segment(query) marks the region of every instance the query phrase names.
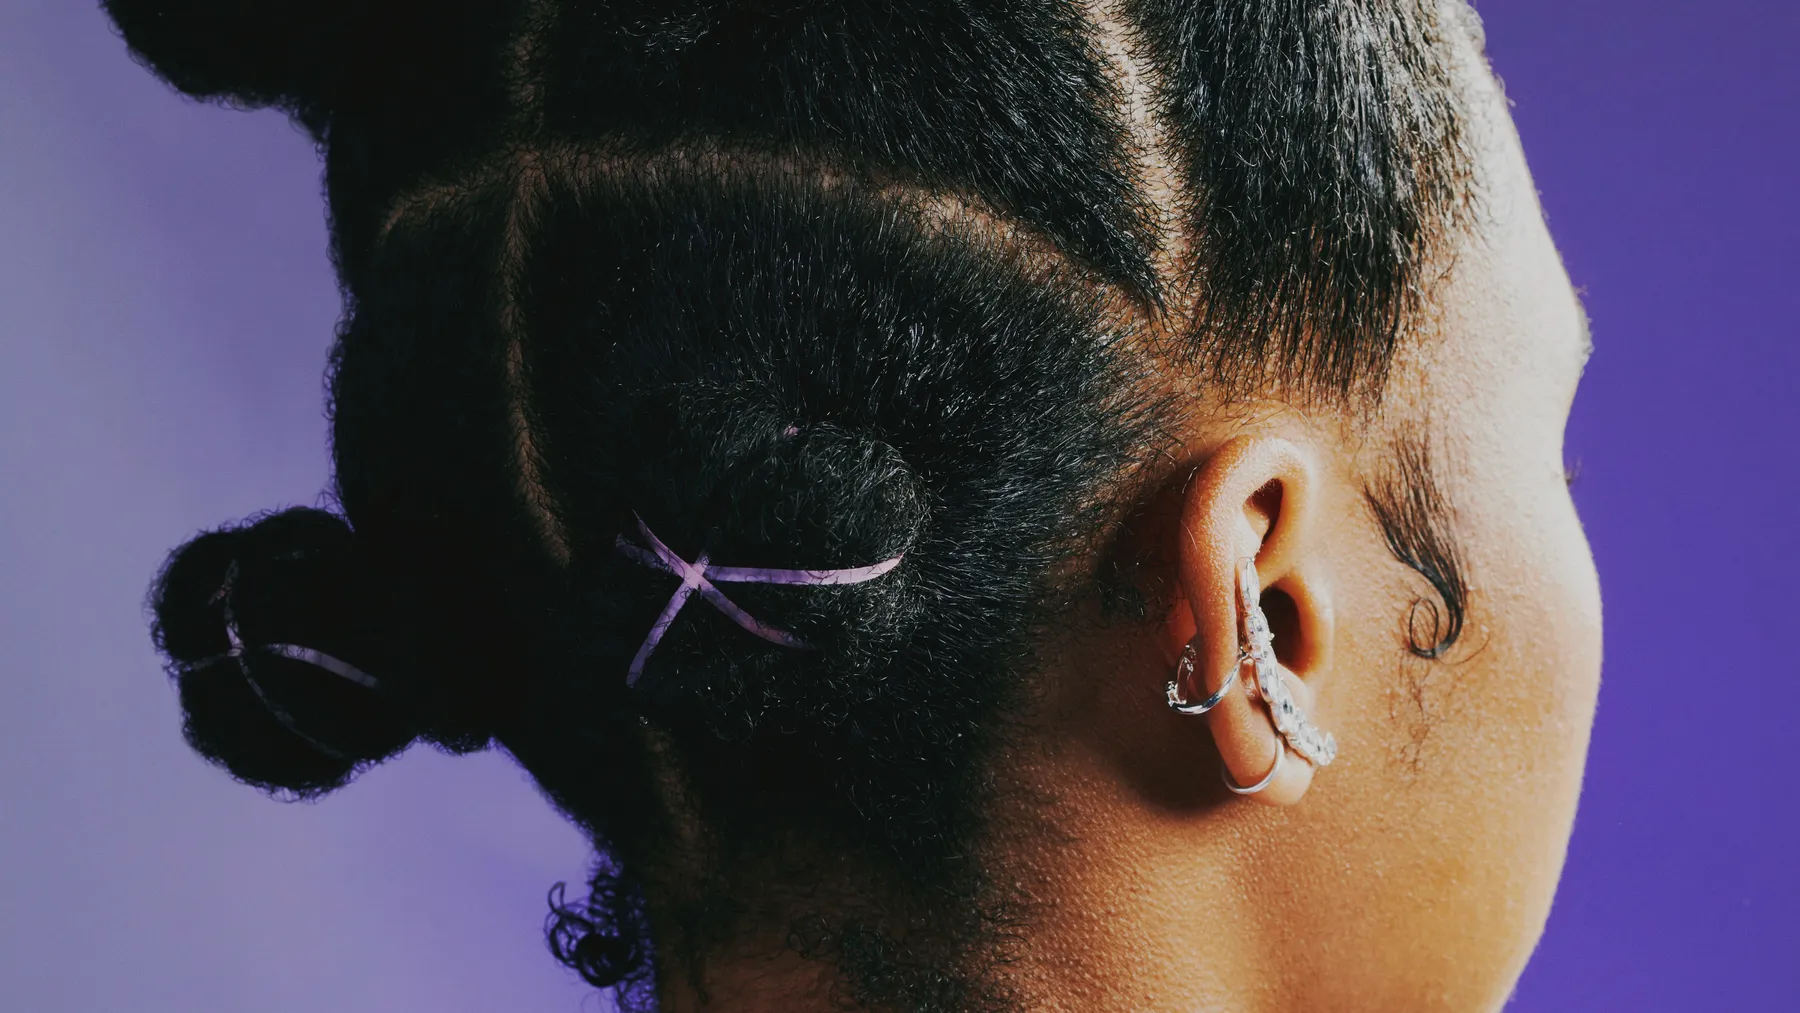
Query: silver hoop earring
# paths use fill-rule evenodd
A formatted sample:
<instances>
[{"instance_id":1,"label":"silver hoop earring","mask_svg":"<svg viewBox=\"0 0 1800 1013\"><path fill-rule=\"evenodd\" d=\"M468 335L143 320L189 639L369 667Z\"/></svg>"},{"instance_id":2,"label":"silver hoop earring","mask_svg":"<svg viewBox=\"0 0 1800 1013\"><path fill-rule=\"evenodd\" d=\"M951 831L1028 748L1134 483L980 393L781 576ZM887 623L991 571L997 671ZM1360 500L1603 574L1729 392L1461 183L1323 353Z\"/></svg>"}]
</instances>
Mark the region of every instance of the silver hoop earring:
<instances>
[{"instance_id":1,"label":"silver hoop earring","mask_svg":"<svg viewBox=\"0 0 1800 1013\"><path fill-rule=\"evenodd\" d=\"M1206 699L1198 703L1188 703L1181 694L1180 685L1182 679L1192 677L1196 669L1198 653L1196 646L1197 637L1185 645L1176 666L1176 674L1166 685L1166 698L1168 706L1178 713L1190 716L1203 715L1217 706L1236 683L1244 659L1242 655L1226 676L1219 689Z\"/></svg>"},{"instance_id":2,"label":"silver hoop earring","mask_svg":"<svg viewBox=\"0 0 1800 1013\"><path fill-rule=\"evenodd\" d=\"M1287 753L1287 748L1277 741L1278 754L1269 772L1260 780L1251 786L1240 786L1233 781L1228 768L1222 763L1220 767L1221 780L1228 789L1237 795L1250 795L1258 793L1265 789L1275 780L1281 769Z\"/></svg>"},{"instance_id":3,"label":"silver hoop earring","mask_svg":"<svg viewBox=\"0 0 1800 1013\"><path fill-rule=\"evenodd\" d=\"M1290 748L1319 768L1328 765L1335 759L1337 748L1334 736L1313 724L1294 698L1277 664L1273 649L1273 637L1265 615L1260 607L1260 581L1252 559L1244 558L1238 564L1239 587L1242 600L1244 635L1247 644L1243 649L1244 658L1254 664L1256 693L1267 705L1273 724Z\"/></svg>"}]
</instances>

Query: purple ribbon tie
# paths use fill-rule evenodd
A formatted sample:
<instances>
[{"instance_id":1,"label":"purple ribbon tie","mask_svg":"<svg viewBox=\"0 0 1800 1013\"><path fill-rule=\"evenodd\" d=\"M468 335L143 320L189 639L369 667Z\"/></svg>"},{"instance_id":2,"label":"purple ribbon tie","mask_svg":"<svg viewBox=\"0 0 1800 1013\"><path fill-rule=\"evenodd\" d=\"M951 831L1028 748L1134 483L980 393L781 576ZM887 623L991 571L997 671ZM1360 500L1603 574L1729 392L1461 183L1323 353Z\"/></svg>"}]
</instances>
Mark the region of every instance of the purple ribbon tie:
<instances>
[{"instance_id":1,"label":"purple ribbon tie","mask_svg":"<svg viewBox=\"0 0 1800 1013\"><path fill-rule=\"evenodd\" d=\"M238 573L238 563L234 561L229 565L222 585L208 603L221 604L228 647L227 652L182 665L190 673L224 661L233 661L247 684L259 700L284 728L329 757L345 761L353 759L303 731L291 715L267 695L250 670L247 655L253 651L282 657L317 668L369 690L381 691L380 683L372 676L347 662L309 647L285 643L246 645L241 637L232 602L232 592Z\"/></svg>"},{"instance_id":2,"label":"purple ribbon tie","mask_svg":"<svg viewBox=\"0 0 1800 1013\"><path fill-rule=\"evenodd\" d=\"M638 530L650 547L644 548L619 535L616 548L637 563L679 577L681 582L650 629L627 672L627 687L636 685L647 660L689 598L696 593L744 629L768 642L795 649L808 650L813 648L794 634L771 626L749 615L721 592L714 582L730 582L818 586L858 584L881 576L898 566L905 554L868 566L841 569L813 570L713 566L704 551L691 563L667 547L634 512Z\"/></svg>"}]
</instances>

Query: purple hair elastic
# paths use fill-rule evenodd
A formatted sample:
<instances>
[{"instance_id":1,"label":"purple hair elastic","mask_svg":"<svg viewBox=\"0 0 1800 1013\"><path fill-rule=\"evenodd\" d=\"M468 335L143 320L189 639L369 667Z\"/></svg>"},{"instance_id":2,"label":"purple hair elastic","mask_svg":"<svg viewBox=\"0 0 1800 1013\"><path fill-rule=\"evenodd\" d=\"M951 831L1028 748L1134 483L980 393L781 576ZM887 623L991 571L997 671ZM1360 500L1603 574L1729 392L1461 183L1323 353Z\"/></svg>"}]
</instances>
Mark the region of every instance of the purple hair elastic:
<instances>
[{"instance_id":1,"label":"purple hair elastic","mask_svg":"<svg viewBox=\"0 0 1800 1013\"><path fill-rule=\"evenodd\" d=\"M722 567L712 565L703 551L694 562L684 560L657 537L634 511L638 530L650 547L644 548L618 535L617 546L621 553L639 564L679 577L681 582L648 633L627 671L627 686L634 686L653 650L691 596L696 593L751 634L778 645L805 650L813 648L792 633L767 625L745 612L720 591L713 582L732 582L818 586L858 584L881 576L898 566L905 554L869 566L823 570Z\"/></svg>"}]
</instances>

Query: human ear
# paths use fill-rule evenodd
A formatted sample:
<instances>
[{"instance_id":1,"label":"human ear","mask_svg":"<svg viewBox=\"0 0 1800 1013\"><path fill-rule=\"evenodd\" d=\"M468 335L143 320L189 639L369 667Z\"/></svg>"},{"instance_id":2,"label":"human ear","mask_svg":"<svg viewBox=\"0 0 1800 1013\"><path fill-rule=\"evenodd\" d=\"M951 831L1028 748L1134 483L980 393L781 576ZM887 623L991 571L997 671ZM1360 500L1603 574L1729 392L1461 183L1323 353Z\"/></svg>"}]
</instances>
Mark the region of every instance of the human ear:
<instances>
[{"instance_id":1,"label":"human ear","mask_svg":"<svg viewBox=\"0 0 1800 1013\"><path fill-rule=\"evenodd\" d=\"M1178 600L1171 611L1164 634L1173 659L1191 644L1194 661L1192 674L1175 687L1186 701L1213 697L1234 672L1239 679L1204 716L1228 779L1240 786L1254 786L1269 776L1279 758L1282 766L1265 788L1246 797L1268 804L1294 804L1306 793L1314 773L1313 763L1290 749L1272 721L1269 706L1254 694L1253 666L1241 662L1244 612L1239 577L1241 560L1253 560L1252 580L1261 580L1261 604L1272 632L1276 666L1302 712L1315 713L1318 706L1317 677L1329 670L1334 616L1328 587L1313 566L1320 499L1313 460L1303 447L1276 437L1244 436L1226 443L1197 470L1183 492L1178 530Z\"/></svg>"}]
</instances>

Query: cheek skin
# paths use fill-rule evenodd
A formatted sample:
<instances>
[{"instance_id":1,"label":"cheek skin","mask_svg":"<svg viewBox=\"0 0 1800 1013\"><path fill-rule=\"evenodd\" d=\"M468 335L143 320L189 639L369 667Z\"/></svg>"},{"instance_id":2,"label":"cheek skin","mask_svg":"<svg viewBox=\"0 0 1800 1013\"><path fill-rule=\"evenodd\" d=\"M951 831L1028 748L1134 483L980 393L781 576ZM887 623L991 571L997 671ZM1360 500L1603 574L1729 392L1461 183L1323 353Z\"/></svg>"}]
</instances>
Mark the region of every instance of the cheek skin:
<instances>
[{"instance_id":1,"label":"cheek skin","mask_svg":"<svg viewBox=\"0 0 1800 1013\"><path fill-rule=\"evenodd\" d=\"M1559 476L1533 466L1534 477L1499 488L1482 488L1517 470L1492 460L1489 468L1470 462L1484 483L1467 487L1467 509L1459 510L1475 589L1465 642L1432 672L1419 672L1410 694L1423 730L1411 795L1429 794L1421 806L1444 853L1434 858L1450 880L1440 888L1460 895L1468 959L1489 966L1499 992L1484 1005L1499 1004L1529 957L1548 915L1575 813L1598 686L1599 642L1598 594L1588 549Z\"/></svg>"},{"instance_id":2,"label":"cheek skin","mask_svg":"<svg viewBox=\"0 0 1800 1013\"><path fill-rule=\"evenodd\" d=\"M1490 151L1489 234L1447 287L1441 328L1418 405L1443 440L1439 464L1472 587L1469 618L1462 642L1441 662L1400 661L1396 710L1412 710L1413 762L1389 764L1392 803L1415 806L1414 832L1405 847L1439 913L1429 935L1422 921L1408 935L1441 971L1438 994L1461 993L1460 1009L1498 1009L1543 931L1572 830L1598 688L1600 660L1600 601L1592 557L1562 476L1562 435L1584 352L1579 310L1541 214L1517 140L1496 101L1485 137Z\"/></svg>"},{"instance_id":3,"label":"cheek skin","mask_svg":"<svg viewBox=\"0 0 1800 1013\"><path fill-rule=\"evenodd\" d=\"M1302 883L1320 918L1295 969L1309 1010L1498 1010L1543 931L1572 828L1597 693L1600 661L1600 603L1591 556L1561 473L1562 430L1583 354L1578 312L1509 126L1496 119L1490 138L1489 234L1463 255L1441 294L1436 330L1396 376L1391 417L1431 432L1437 468L1472 588L1468 621L1460 643L1439 662L1410 658L1403 646L1407 607L1430 588L1394 561L1355 495L1360 481L1341 482L1331 567L1339 621L1333 673L1321 685L1323 722L1340 736L1342 756L1294 813L1291 882Z\"/></svg>"},{"instance_id":4,"label":"cheek skin","mask_svg":"<svg viewBox=\"0 0 1800 1013\"><path fill-rule=\"evenodd\" d=\"M1501 268L1520 280L1511 295L1490 305L1470 333L1503 336L1509 340L1478 343L1471 359L1482 389L1448 419L1462 446L1453 462L1458 528L1463 532L1474 589L1468 643L1453 655L1450 696L1466 698L1442 724L1435 775L1465 794L1458 808L1479 834L1469 836L1470 856L1504 875L1506 935L1504 982L1509 989L1542 931L1571 833L1598 689L1600 658L1600 603L1592 557L1561 473L1562 430L1581 352L1574 300L1547 236L1539 226L1517 244L1515 257Z\"/></svg>"},{"instance_id":5,"label":"cheek skin","mask_svg":"<svg viewBox=\"0 0 1800 1013\"><path fill-rule=\"evenodd\" d=\"M1397 566L1368 531L1332 563L1341 638L1319 717L1340 737L1342 755L1302 804L1283 814L1288 819L1269 889L1305 899L1305 905L1251 905L1256 909L1303 910L1310 925L1288 927L1296 942L1285 953L1307 1010L1493 1010L1503 1003L1543 927L1569 835L1592 710L1598 658L1594 648L1591 573L1572 513L1564 505L1572 546L1512 519L1482 536L1487 565L1464 641L1447 660L1432 663L1406 655L1402 627L1413 593L1428 593L1417 578L1394 579ZM1543 497L1563 494L1559 477Z\"/></svg>"},{"instance_id":6,"label":"cheek skin","mask_svg":"<svg viewBox=\"0 0 1800 1013\"><path fill-rule=\"evenodd\" d=\"M1600 603L1590 555L1560 472L1560 429L1568 378L1549 385L1523 372L1502 385L1478 362L1486 391L1433 414L1438 434L1459 448L1440 463L1473 587L1467 625L1460 643L1439 662L1413 658L1405 652L1404 626L1410 602L1431 590L1389 556L1365 511L1347 495L1329 540L1341 547L1330 565L1339 617L1334 672L1322 686L1322 722L1339 734L1343 755L1296 810L1289 842L1300 850L1282 876L1307 889L1323 930L1309 934L1304 974L1325 989L1303 1007L1315 1010L1494 1010L1504 1002L1547 919L1573 820L1598 684Z\"/></svg>"}]
</instances>

